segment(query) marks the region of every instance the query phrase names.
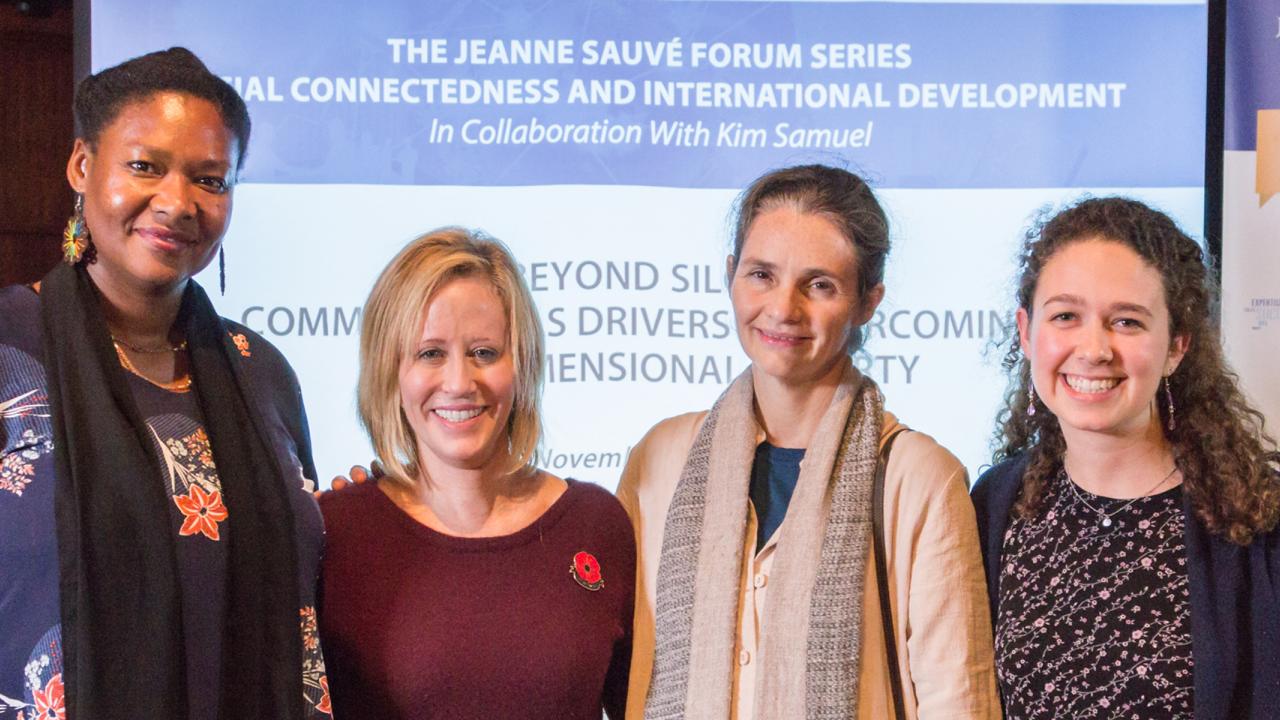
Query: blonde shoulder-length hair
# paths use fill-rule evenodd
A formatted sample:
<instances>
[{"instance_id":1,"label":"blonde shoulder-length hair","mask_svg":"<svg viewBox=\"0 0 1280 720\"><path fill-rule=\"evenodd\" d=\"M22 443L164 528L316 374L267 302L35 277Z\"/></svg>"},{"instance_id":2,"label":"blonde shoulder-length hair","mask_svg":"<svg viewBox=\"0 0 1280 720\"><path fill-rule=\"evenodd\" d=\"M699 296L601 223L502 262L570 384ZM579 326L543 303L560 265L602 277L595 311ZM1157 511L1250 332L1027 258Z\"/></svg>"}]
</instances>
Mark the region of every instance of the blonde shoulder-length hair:
<instances>
[{"instance_id":1,"label":"blonde shoulder-length hair","mask_svg":"<svg viewBox=\"0 0 1280 720\"><path fill-rule=\"evenodd\" d=\"M480 232L448 226L427 233L411 241L380 274L365 305L361 329L358 392L359 415L388 478L409 485L416 484L421 469L416 437L402 409L399 381L400 365L410 358L420 338L427 305L446 284L460 277L488 279L502 302L506 316L515 373L515 397L508 423L509 455L508 474L533 469L541 433L540 404L544 359L542 328L530 294L508 249L499 241Z\"/></svg>"}]
</instances>

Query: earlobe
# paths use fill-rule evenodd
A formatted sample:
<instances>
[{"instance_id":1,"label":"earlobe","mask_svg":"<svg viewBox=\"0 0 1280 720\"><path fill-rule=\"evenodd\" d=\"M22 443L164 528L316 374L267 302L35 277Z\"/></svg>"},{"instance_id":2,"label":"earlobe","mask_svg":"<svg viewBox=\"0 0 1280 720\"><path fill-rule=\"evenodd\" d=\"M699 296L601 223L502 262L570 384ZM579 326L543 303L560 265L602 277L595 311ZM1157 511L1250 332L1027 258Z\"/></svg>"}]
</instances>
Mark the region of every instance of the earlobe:
<instances>
[{"instance_id":1,"label":"earlobe","mask_svg":"<svg viewBox=\"0 0 1280 720\"><path fill-rule=\"evenodd\" d=\"M736 257L731 254L726 257L725 266L725 284L726 288L731 287L736 267Z\"/></svg>"},{"instance_id":2,"label":"earlobe","mask_svg":"<svg viewBox=\"0 0 1280 720\"><path fill-rule=\"evenodd\" d=\"M883 283L879 283L867 292L860 317L857 326L861 326L867 323L874 317L875 313L883 299L885 294L885 287Z\"/></svg>"},{"instance_id":3,"label":"earlobe","mask_svg":"<svg viewBox=\"0 0 1280 720\"><path fill-rule=\"evenodd\" d=\"M74 191L78 193L83 193L87 182L87 175L91 159L91 153L86 142L81 138L77 138L69 158L66 169L68 182Z\"/></svg>"}]
</instances>

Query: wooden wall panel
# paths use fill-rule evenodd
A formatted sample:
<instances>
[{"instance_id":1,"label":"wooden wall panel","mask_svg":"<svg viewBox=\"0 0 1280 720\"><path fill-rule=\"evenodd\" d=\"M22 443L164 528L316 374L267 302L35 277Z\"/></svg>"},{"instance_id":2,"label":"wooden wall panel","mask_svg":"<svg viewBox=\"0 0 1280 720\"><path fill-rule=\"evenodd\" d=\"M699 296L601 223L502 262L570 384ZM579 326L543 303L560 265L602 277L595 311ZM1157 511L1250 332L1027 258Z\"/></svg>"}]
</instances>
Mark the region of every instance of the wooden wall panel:
<instances>
[{"instance_id":1,"label":"wooden wall panel","mask_svg":"<svg viewBox=\"0 0 1280 720\"><path fill-rule=\"evenodd\" d=\"M71 104L74 84L73 71L72 13L69 3L57 3L51 16L39 18L22 15L12 3L0 4L0 285L36 280L57 262L60 231L71 210L73 197L65 178L65 163L74 137Z\"/></svg>"}]
</instances>

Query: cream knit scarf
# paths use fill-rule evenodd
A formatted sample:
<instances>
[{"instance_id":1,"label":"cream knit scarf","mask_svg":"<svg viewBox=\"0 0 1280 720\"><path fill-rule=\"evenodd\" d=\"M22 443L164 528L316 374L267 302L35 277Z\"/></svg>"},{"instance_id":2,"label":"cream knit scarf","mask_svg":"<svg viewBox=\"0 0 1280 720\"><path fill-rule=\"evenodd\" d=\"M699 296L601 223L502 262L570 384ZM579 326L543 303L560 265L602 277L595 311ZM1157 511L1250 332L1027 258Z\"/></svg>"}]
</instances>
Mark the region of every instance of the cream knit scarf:
<instances>
[{"instance_id":1,"label":"cream knit scarf","mask_svg":"<svg viewBox=\"0 0 1280 720\"><path fill-rule=\"evenodd\" d=\"M852 718L856 715L864 585L871 518L871 493L882 423L882 400L876 384L856 371L850 363L810 442L778 542L765 610L769 626L762 640L755 701L756 718ZM667 516L657 580L655 660L644 716L648 719L722 720L730 716L734 656L750 479L757 435L750 367L718 399L692 445Z\"/></svg>"}]
</instances>

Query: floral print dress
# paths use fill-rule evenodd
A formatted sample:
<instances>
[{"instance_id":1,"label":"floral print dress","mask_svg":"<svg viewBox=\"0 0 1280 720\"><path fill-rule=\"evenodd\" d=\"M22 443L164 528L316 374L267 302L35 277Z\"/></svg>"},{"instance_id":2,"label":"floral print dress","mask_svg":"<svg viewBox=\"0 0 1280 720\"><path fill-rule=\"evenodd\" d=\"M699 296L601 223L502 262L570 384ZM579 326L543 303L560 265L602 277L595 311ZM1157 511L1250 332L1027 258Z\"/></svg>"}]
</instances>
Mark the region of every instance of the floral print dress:
<instances>
[{"instance_id":1,"label":"floral print dress","mask_svg":"<svg viewBox=\"0 0 1280 720\"><path fill-rule=\"evenodd\" d=\"M39 299L28 287L0 289L0 720L64 719L55 514L52 430L44 371L40 361ZM213 720L217 715L226 568L227 519L234 510L223 502L217 471L196 399L191 393L166 390L130 374L130 388L148 428L166 492L171 496L170 521L174 533L182 595L190 717ZM246 329L234 325L230 328L240 352L243 372L264 400L259 409L287 481L296 488L290 495L299 542L299 628L304 640L303 681L308 718L328 717L330 711L327 680L317 634L314 593L323 534L318 510L309 492L315 484L305 478L304 468L310 468L305 418L293 373L276 350Z\"/></svg>"},{"instance_id":2,"label":"floral print dress","mask_svg":"<svg viewBox=\"0 0 1280 720\"><path fill-rule=\"evenodd\" d=\"M1034 518L1013 518L1004 537L995 640L997 676L1008 719L1159 718L1163 720L1192 717L1193 672L1188 575L1181 487L1132 502L1097 496L1072 486L1064 472L1049 481L1043 511Z\"/></svg>"}]
</instances>

